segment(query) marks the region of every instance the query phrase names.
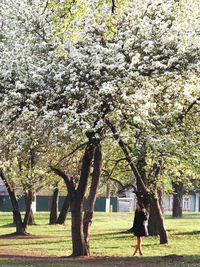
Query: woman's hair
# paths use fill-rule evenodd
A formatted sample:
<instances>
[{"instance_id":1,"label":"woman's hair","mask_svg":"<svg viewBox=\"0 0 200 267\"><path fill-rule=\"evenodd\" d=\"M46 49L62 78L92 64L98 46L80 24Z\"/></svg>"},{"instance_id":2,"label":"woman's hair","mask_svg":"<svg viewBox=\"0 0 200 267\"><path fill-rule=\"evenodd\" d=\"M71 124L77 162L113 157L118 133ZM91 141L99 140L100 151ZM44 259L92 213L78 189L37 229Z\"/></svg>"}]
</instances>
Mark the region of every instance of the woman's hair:
<instances>
[{"instance_id":1,"label":"woman's hair","mask_svg":"<svg viewBox=\"0 0 200 267\"><path fill-rule=\"evenodd\" d=\"M144 203L140 201L137 202L137 203L140 207L141 209L145 208Z\"/></svg>"}]
</instances>

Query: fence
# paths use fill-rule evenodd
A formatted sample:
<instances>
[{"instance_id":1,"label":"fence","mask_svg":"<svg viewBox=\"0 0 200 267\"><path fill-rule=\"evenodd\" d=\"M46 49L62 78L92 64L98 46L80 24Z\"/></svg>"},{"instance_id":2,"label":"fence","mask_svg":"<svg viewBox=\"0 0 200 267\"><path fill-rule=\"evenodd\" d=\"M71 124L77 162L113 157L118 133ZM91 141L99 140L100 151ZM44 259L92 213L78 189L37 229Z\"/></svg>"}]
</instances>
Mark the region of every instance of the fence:
<instances>
[{"instance_id":1,"label":"fence","mask_svg":"<svg viewBox=\"0 0 200 267\"><path fill-rule=\"evenodd\" d=\"M134 200L131 198L123 198L111 197L110 200L110 205L112 205L112 211L115 212L132 212L134 207ZM36 196L36 211L50 211L52 200L52 196ZM9 196L0 196L0 211L12 211L12 207L11 202ZM105 212L106 210L106 197L97 197L95 204L94 211L101 212ZM23 196L18 199L20 210L21 211L25 211L26 209L24 197ZM60 211L65 198L64 196L60 196L59 199L58 206L58 210ZM84 202L84 210L86 207L87 203L87 199L85 199Z\"/></svg>"}]
</instances>

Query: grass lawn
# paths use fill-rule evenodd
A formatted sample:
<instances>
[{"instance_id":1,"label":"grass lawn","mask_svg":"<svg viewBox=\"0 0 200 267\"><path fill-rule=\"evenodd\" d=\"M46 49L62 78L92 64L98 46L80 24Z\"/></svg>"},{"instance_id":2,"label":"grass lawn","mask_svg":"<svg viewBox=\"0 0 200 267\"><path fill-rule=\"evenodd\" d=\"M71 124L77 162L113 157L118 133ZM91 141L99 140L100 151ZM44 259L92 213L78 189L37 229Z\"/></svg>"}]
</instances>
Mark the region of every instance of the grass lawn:
<instances>
[{"instance_id":1,"label":"grass lawn","mask_svg":"<svg viewBox=\"0 0 200 267\"><path fill-rule=\"evenodd\" d=\"M160 261L160 259L166 258L170 255L180 256L182 260L177 262L173 260L172 265L159 265L162 266L191 266L193 267L200 266L200 213L187 213L180 219L176 219L166 215L165 222L169 237L169 245L159 245L159 236L151 237L146 237L143 241L143 252L142 263L147 262L151 260L152 264ZM16 251L23 250L33 254L35 253L44 255L67 256L72 253L71 233L70 229L71 225L71 219L69 215L65 225L60 225L52 226L48 225L49 219L49 213L45 212L36 212L35 217L36 225L28 226L28 232L35 236L24 238L14 238L10 237L2 238L0 235L0 246L2 250L11 249ZM96 212L94 217L91 231L90 244L92 257L115 257L124 258L132 256L137 239L130 234L124 232L132 226L133 214L127 213L113 213L111 219L109 214ZM1 235L5 235L15 232L15 227L11 226L12 220L12 213L0 212L0 227ZM13 260L0 257L0 266L8 267L13 266ZM23 263L15 261L15 266L37 266L33 263ZM38 267L47 266L63 266L60 264L56 265L42 263L37 265ZM70 267L89 266L87 265L66 265ZM171 264L170 261L166 264ZM118 266L117 264L112 266Z\"/></svg>"}]
</instances>

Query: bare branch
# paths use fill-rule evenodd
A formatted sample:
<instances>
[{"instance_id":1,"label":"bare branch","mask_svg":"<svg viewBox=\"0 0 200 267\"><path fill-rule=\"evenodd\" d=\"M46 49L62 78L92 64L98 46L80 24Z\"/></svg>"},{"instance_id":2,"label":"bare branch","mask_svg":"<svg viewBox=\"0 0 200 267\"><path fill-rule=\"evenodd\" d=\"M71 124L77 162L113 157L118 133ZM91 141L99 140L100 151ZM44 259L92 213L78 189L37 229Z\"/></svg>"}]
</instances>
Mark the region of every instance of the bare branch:
<instances>
[{"instance_id":1,"label":"bare branch","mask_svg":"<svg viewBox=\"0 0 200 267\"><path fill-rule=\"evenodd\" d=\"M116 6L117 7L115 4L115 0L112 0L112 13L116 12L115 11Z\"/></svg>"},{"instance_id":2,"label":"bare branch","mask_svg":"<svg viewBox=\"0 0 200 267\"><path fill-rule=\"evenodd\" d=\"M178 119L180 119L182 121L184 117L188 114L193 107L195 105L199 102L197 101L200 101L200 98L197 99L197 100L190 104L186 111L182 112L184 113L180 115Z\"/></svg>"},{"instance_id":3,"label":"bare branch","mask_svg":"<svg viewBox=\"0 0 200 267\"><path fill-rule=\"evenodd\" d=\"M52 166L50 166L50 169L56 174L60 177L63 178L68 189L70 191L69 189L71 189L71 181L70 183L71 179L66 175L68 174L66 174L61 170Z\"/></svg>"},{"instance_id":4,"label":"bare branch","mask_svg":"<svg viewBox=\"0 0 200 267\"><path fill-rule=\"evenodd\" d=\"M138 182L140 183L143 193L146 194L146 187L138 170L136 165L132 160L127 149L125 144L119 136L115 127L108 119L106 119L106 123L113 133L114 138L118 141L119 145L123 151L127 158L127 160Z\"/></svg>"},{"instance_id":5,"label":"bare branch","mask_svg":"<svg viewBox=\"0 0 200 267\"><path fill-rule=\"evenodd\" d=\"M123 183L116 179L111 177L111 176L107 170L103 169L101 170L105 172L106 172L108 176L108 180L109 179L119 184L121 188L122 189L118 190L118 193L129 187L131 187L135 190L132 192L137 193L137 189L136 188L133 184L129 184L123 185Z\"/></svg>"},{"instance_id":6,"label":"bare branch","mask_svg":"<svg viewBox=\"0 0 200 267\"><path fill-rule=\"evenodd\" d=\"M57 162L55 166L57 166L65 159L72 155L78 150L88 144L86 143L88 142L84 143L77 147L71 152L68 154L64 156Z\"/></svg>"},{"instance_id":7,"label":"bare branch","mask_svg":"<svg viewBox=\"0 0 200 267\"><path fill-rule=\"evenodd\" d=\"M107 172L108 177L112 177L111 176L113 173L116 167L120 161L127 160L127 158L123 158L116 160L114 165L110 173L106 170L104 168L104 172Z\"/></svg>"},{"instance_id":8,"label":"bare branch","mask_svg":"<svg viewBox=\"0 0 200 267\"><path fill-rule=\"evenodd\" d=\"M123 186L124 187L119 190L118 189L118 193L122 192L123 190L129 187L132 187L134 189L133 192L133 193L137 194L138 192L136 186L132 184L127 184ZM116 181L117 183L117 180Z\"/></svg>"}]
</instances>

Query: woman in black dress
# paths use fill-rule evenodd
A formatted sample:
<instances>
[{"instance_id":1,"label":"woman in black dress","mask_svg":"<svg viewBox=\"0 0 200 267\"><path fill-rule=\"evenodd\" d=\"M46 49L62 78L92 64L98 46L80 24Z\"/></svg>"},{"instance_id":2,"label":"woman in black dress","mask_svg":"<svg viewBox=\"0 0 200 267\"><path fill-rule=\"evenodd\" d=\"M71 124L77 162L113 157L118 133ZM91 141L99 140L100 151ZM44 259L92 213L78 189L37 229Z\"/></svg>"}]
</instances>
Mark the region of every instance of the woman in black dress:
<instances>
[{"instance_id":1,"label":"woman in black dress","mask_svg":"<svg viewBox=\"0 0 200 267\"><path fill-rule=\"evenodd\" d=\"M137 235L137 245L134 253L133 256L136 256L138 250L141 256L143 255L142 252L142 239L143 237L148 235L148 221L149 217L147 212L145 208L143 203L137 203L136 206L134 221L133 226L131 229L131 231L136 237Z\"/></svg>"}]
</instances>

